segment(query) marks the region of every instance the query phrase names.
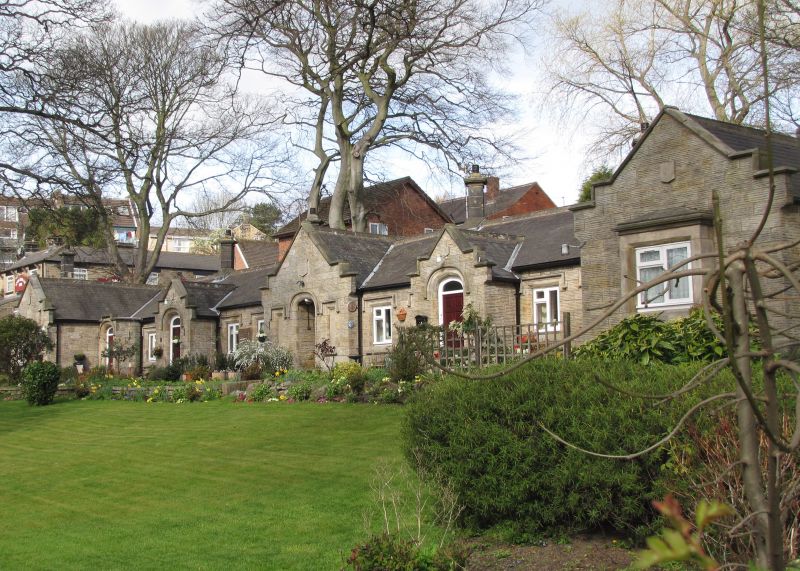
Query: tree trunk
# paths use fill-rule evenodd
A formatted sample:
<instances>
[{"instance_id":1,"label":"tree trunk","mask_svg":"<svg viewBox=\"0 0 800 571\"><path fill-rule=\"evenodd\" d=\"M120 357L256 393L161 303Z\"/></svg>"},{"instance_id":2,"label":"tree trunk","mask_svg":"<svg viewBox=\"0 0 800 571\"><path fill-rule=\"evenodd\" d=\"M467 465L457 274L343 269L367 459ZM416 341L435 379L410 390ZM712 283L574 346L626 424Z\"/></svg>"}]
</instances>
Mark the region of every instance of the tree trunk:
<instances>
[{"instance_id":1,"label":"tree trunk","mask_svg":"<svg viewBox=\"0 0 800 571\"><path fill-rule=\"evenodd\" d=\"M364 203L364 154L354 151L350 165L350 182L347 195L350 209L353 232L367 232L367 213Z\"/></svg>"},{"instance_id":2,"label":"tree trunk","mask_svg":"<svg viewBox=\"0 0 800 571\"><path fill-rule=\"evenodd\" d=\"M729 353L734 361L734 372L737 377L737 415L743 483L746 497L753 519L754 534L753 539L756 549L756 562L759 567L776 571L783 571L769 566L770 559L768 503L764 493L764 484L760 462L759 431L755 415L746 394L752 388L749 332L748 328L749 320L744 289L744 266L740 261L736 261L728 268L727 275L730 286L729 296L732 314L732 332L727 334L733 337L733 343L729 345Z\"/></svg>"},{"instance_id":3,"label":"tree trunk","mask_svg":"<svg viewBox=\"0 0 800 571\"><path fill-rule=\"evenodd\" d=\"M342 155L339 173L331 200L330 208L328 216L328 223L331 228L340 229L345 229L344 216L344 209L345 201L348 195L348 189L350 185L350 170L349 163L350 153Z\"/></svg>"}]
</instances>

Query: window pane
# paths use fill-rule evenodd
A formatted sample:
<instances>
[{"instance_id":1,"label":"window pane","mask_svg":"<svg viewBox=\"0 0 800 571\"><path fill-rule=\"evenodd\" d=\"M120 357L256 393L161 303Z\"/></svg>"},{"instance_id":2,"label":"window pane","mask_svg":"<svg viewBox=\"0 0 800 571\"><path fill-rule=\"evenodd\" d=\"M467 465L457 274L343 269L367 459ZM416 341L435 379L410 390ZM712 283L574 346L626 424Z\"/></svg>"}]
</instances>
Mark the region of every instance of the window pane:
<instances>
[{"instance_id":1,"label":"window pane","mask_svg":"<svg viewBox=\"0 0 800 571\"><path fill-rule=\"evenodd\" d=\"M664 284L659 284L649 289L641 295L641 304L656 303L664 303L664 297L663 293L664 289ZM640 280L643 284L655 278L663 273L663 269L659 267L654 267L650 268L640 268Z\"/></svg>"},{"instance_id":2,"label":"window pane","mask_svg":"<svg viewBox=\"0 0 800 571\"><path fill-rule=\"evenodd\" d=\"M661 258L660 250L657 249L653 250L640 251L639 255L639 259L640 263L648 263L659 262Z\"/></svg>"},{"instance_id":3,"label":"window pane","mask_svg":"<svg viewBox=\"0 0 800 571\"><path fill-rule=\"evenodd\" d=\"M385 340L390 341L392 336L391 327L391 309L387 308L384 315L385 321Z\"/></svg>"},{"instance_id":4,"label":"window pane","mask_svg":"<svg viewBox=\"0 0 800 571\"><path fill-rule=\"evenodd\" d=\"M667 249L667 266L671 267L688 257L688 250L684 245L683 247L671 248Z\"/></svg>"},{"instance_id":5,"label":"window pane","mask_svg":"<svg viewBox=\"0 0 800 571\"><path fill-rule=\"evenodd\" d=\"M558 321L559 317L558 294L558 290L554 289L549 292L550 296L550 300L549 307L550 311L549 320L552 321Z\"/></svg>"},{"instance_id":6,"label":"window pane","mask_svg":"<svg viewBox=\"0 0 800 571\"><path fill-rule=\"evenodd\" d=\"M535 310L535 314L534 318L536 323L542 325L546 324L547 320L547 306L545 303L536 304Z\"/></svg>"},{"instance_id":7,"label":"window pane","mask_svg":"<svg viewBox=\"0 0 800 571\"><path fill-rule=\"evenodd\" d=\"M672 280L670 283L670 290L669 297L674 300L677 299L690 299L690 294L689 287L691 278L685 277L678 280Z\"/></svg>"}]
</instances>

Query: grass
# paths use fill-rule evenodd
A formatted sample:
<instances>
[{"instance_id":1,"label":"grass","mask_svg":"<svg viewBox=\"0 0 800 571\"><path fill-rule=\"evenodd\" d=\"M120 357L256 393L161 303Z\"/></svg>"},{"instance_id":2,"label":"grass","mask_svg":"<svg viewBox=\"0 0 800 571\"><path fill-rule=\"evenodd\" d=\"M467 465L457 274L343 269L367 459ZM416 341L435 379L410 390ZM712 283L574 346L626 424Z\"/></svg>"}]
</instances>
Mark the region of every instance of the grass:
<instances>
[{"instance_id":1,"label":"grass","mask_svg":"<svg viewBox=\"0 0 800 571\"><path fill-rule=\"evenodd\" d=\"M99 401L67 401L36 409L21 402L0 402L0 569L339 569L343 554L365 537L363 514L374 507L370 487L375 467L383 463L402 465L397 437L402 410L398 407L331 404L238 404L222 401L181 405Z\"/></svg>"}]
</instances>

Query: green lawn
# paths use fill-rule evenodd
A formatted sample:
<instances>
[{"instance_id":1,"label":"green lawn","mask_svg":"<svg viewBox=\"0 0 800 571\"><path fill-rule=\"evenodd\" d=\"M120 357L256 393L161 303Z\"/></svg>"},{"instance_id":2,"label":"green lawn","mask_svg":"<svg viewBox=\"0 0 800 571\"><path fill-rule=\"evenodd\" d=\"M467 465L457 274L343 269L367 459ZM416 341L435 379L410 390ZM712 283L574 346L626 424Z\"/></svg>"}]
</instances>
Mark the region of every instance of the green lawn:
<instances>
[{"instance_id":1,"label":"green lawn","mask_svg":"<svg viewBox=\"0 0 800 571\"><path fill-rule=\"evenodd\" d=\"M0 569L339 569L343 553L365 536L363 514L375 505L369 488L375 467L385 462L402 465L398 441L401 407L333 404L236 404L228 402L195 403L182 405L100 401L68 401L37 409L20 402L0 402Z\"/></svg>"}]
</instances>

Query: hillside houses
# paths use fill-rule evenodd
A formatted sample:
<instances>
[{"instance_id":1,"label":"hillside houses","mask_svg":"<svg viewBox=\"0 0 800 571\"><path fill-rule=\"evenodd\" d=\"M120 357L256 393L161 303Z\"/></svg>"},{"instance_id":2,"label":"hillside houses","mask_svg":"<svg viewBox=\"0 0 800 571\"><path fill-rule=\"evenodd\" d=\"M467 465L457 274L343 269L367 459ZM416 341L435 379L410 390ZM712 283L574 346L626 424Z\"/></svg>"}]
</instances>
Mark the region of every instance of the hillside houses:
<instances>
[{"instance_id":1,"label":"hillside houses","mask_svg":"<svg viewBox=\"0 0 800 571\"><path fill-rule=\"evenodd\" d=\"M142 351L135 366L147 368L192 353L232 352L241 339L270 340L291 350L299 367L314 365L314 345L325 339L335 346L337 360L355 359L367 363L380 362L397 339L397 329L424 322L436 325L457 321L468 304L498 325L529 324L533 331L561 334L562 314L570 313L573 332L600 316L610 302L687 257L716 251L711 212L711 187L719 190L724 208L723 236L731 244L748 237L761 215L767 191L762 132L685 114L669 107L656 118L609 181L595 185L593 201L557 209L535 184L490 193L487 179L477 168L467 177L463 218L455 217L456 207L435 205L410 178L387 184L386 193L414 201L414 232L408 231L410 212L400 214L403 224L393 218L392 208L371 210L371 224L384 224L387 230L361 234L332 229L318 220L296 220L279 231L280 245L223 242L217 264L219 271L202 279L185 274L161 281L159 287L137 286L120 306L114 288L131 287L112 284L81 284L94 288L91 295L108 301L80 323L80 336L75 331L76 300L59 294L59 287L71 291L78 285L40 275L32 276L16 311L35 319L53 335L84 339L86 355L97 359L110 338L139 339ZM763 242L800 239L800 149L797 138L777 136L775 148L777 196ZM667 289L636 298L603 322L605 328L633 312L658 312L667 317L685 315L699 300L701 284L690 277ZM55 357L62 366L70 363L76 346L60 339ZM536 198L523 213L509 211L531 194ZM786 312L797 312L797 301L786 300ZM784 254L788 262L798 259L796 250Z\"/></svg>"}]
</instances>

